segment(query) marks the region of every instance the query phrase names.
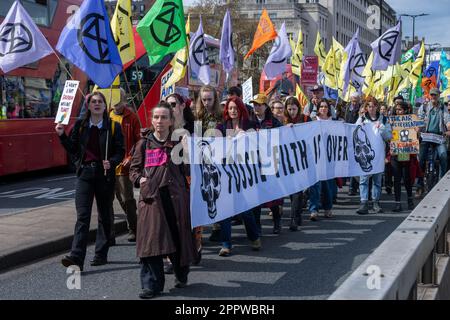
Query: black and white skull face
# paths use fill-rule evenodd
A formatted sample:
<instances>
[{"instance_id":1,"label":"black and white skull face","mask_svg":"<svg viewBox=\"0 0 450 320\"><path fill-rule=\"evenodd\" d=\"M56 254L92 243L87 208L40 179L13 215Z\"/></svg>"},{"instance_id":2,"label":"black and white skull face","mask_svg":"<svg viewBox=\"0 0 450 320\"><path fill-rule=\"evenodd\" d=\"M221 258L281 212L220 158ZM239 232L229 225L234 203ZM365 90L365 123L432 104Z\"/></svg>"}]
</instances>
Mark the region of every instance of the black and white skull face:
<instances>
[{"instance_id":1,"label":"black and white skull face","mask_svg":"<svg viewBox=\"0 0 450 320\"><path fill-rule=\"evenodd\" d=\"M217 166L213 164L211 153L210 145L205 141L198 143L201 150L201 166L200 164L202 175L201 191L203 200L207 202L208 210L208 214L211 219L215 218L217 212L216 201L220 194L221 189L220 176L220 172Z\"/></svg>"},{"instance_id":2,"label":"black and white skull face","mask_svg":"<svg viewBox=\"0 0 450 320\"><path fill-rule=\"evenodd\" d=\"M401 131L400 132L400 141L403 142L408 142L409 140L409 130L403 130Z\"/></svg>"},{"instance_id":3,"label":"black and white skull face","mask_svg":"<svg viewBox=\"0 0 450 320\"><path fill-rule=\"evenodd\" d=\"M354 131L353 136L353 140L355 156L355 160L359 163L361 167L364 172L369 172L372 170L372 166L371 162L375 157L375 153L371 146L371 145L366 133L361 126L358 126L356 130Z\"/></svg>"}]
</instances>

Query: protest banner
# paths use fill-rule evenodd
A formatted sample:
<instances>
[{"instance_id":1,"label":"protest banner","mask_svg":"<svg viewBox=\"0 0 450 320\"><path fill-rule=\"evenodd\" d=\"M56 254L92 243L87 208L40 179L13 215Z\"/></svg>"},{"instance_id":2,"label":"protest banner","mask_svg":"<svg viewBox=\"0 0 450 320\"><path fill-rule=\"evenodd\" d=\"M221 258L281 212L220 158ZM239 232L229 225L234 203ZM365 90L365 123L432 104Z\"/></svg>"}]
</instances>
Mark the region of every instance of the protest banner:
<instances>
[{"instance_id":1,"label":"protest banner","mask_svg":"<svg viewBox=\"0 0 450 320\"><path fill-rule=\"evenodd\" d=\"M203 138L193 137L188 140L191 174L191 218L192 226L208 225L253 208L261 204L304 190L319 181L340 177L347 177L374 174L384 171L384 142L376 129L370 125L358 126L336 121L316 121L277 129L246 132L232 138Z\"/></svg>"},{"instance_id":2,"label":"protest banner","mask_svg":"<svg viewBox=\"0 0 450 320\"><path fill-rule=\"evenodd\" d=\"M72 107L76 94L79 85L79 81L75 80L67 80L64 87L59 104L57 114L55 119L55 123L60 123L64 125L68 125L72 109Z\"/></svg>"},{"instance_id":3,"label":"protest banner","mask_svg":"<svg viewBox=\"0 0 450 320\"><path fill-rule=\"evenodd\" d=\"M391 155L409 154L419 154L419 142L417 134L416 128L424 126L424 121L417 118L417 115L413 114L408 115L400 115L388 117L392 128L393 136L390 145Z\"/></svg>"}]
</instances>

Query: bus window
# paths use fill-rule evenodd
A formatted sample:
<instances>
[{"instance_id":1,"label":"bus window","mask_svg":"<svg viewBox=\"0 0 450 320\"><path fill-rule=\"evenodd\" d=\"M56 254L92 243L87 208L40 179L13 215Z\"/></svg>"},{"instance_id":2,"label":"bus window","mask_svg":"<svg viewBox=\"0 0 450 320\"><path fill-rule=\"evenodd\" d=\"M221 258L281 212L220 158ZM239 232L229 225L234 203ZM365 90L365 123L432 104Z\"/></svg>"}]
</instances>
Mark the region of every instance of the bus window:
<instances>
[{"instance_id":1,"label":"bus window","mask_svg":"<svg viewBox=\"0 0 450 320\"><path fill-rule=\"evenodd\" d=\"M29 14L36 24L49 27L53 19L56 9L58 0L22 0L21 3L27 12ZM0 7L0 16L5 17L15 0L1 0L2 4ZM47 4L50 4L50 8L48 8Z\"/></svg>"},{"instance_id":2,"label":"bus window","mask_svg":"<svg viewBox=\"0 0 450 320\"><path fill-rule=\"evenodd\" d=\"M145 53L141 58L127 68L125 72L127 78L126 80L122 72L120 76L121 80L121 87L127 91L128 95L134 102L138 109L143 100L142 95L139 89L139 85L138 80L141 81L143 96L146 96L159 75L166 65L166 64L170 62L173 57L173 54L169 55L165 57L158 63L154 65L150 66L148 57ZM130 89L128 90L126 83L127 79ZM129 105L132 105L131 101Z\"/></svg>"},{"instance_id":3,"label":"bus window","mask_svg":"<svg viewBox=\"0 0 450 320\"><path fill-rule=\"evenodd\" d=\"M13 76L0 76L0 85L2 89L0 93L0 100L2 107L1 119L39 118L48 118L55 117L65 82L69 77L58 64L55 74L53 79Z\"/></svg>"}]
</instances>

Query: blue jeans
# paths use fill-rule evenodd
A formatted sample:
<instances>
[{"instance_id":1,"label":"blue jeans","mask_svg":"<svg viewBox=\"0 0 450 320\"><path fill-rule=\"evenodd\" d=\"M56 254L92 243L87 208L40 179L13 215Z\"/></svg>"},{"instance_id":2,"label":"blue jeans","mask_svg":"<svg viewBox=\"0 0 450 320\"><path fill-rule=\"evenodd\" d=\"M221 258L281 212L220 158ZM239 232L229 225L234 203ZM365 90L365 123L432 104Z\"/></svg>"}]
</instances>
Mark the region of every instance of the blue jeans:
<instances>
[{"instance_id":1,"label":"blue jeans","mask_svg":"<svg viewBox=\"0 0 450 320\"><path fill-rule=\"evenodd\" d=\"M248 239L251 241L256 241L259 237L258 229L253 211L249 210L242 213L240 215L244 223ZM221 228L221 234L222 246L225 248L232 249L231 240L231 222L232 218L230 217L220 222Z\"/></svg>"},{"instance_id":2,"label":"blue jeans","mask_svg":"<svg viewBox=\"0 0 450 320\"><path fill-rule=\"evenodd\" d=\"M438 155L440 171L440 179L444 176L447 171L447 148L445 144L439 144L441 145L431 143L429 142L422 142L420 143L419 154L419 162L422 172L425 172L425 164L427 159L428 151L432 144L436 146ZM421 184L423 187L423 182Z\"/></svg>"},{"instance_id":3,"label":"blue jeans","mask_svg":"<svg viewBox=\"0 0 450 320\"><path fill-rule=\"evenodd\" d=\"M324 181L320 181L315 184L309 188L309 212L317 212L319 209L319 207L325 210L331 210L332 206L333 194L333 183L335 183L334 179ZM320 204L320 199L321 191L325 192L324 193L324 203Z\"/></svg>"},{"instance_id":4,"label":"blue jeans","mask_svg":"<svg viewBox=\"0 0 450 320\"><path fill-rule=\"evenodd\" d=\"M382 183L382 179L383 173L380 173L372 175L360 176L360 194L361 202L364 201L368 201L369 195L369 180L372 176L372 200L375 201L379 201L381 195Z\"/></svg>"}]
</instances>

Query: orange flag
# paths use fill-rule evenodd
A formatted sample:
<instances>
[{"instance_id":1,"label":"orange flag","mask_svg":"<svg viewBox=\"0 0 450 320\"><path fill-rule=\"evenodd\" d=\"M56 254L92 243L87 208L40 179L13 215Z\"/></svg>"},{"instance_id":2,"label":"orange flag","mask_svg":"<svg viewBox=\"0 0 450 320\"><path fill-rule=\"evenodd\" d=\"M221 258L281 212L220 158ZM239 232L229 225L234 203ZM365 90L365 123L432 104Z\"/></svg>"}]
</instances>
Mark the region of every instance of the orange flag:
<instances>
[{"instance_id":1,"label":"orange flag","mask_svg":"<svg viewBox=\"0 0 450 320\"><path fill-rule=\"evenodd\" d=\"M433 77L428 78L424 77L422 80L422 84L421 85L424 92L424 96L429 99L431 98L430 94L430 90L437 87L437 80L435 75L431 76Z\"/></svg>"},{"instance_id":2,"label":"orange flag","mask_svg":"<svg viewBox=\"0 0 450 320\"><path fill-rule=\"evenodd\" d=\"M255 51L259 48L265 43L276 38L277 37L277 33L273 24L269 17L266 9L264 8L258 24L257 29L255 33L253 42L252 47L246 55L245 55L244 59L246 59Z\"/></svg>"}]
</instances>

